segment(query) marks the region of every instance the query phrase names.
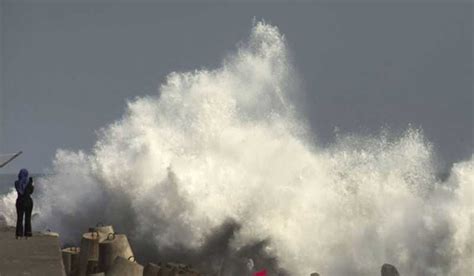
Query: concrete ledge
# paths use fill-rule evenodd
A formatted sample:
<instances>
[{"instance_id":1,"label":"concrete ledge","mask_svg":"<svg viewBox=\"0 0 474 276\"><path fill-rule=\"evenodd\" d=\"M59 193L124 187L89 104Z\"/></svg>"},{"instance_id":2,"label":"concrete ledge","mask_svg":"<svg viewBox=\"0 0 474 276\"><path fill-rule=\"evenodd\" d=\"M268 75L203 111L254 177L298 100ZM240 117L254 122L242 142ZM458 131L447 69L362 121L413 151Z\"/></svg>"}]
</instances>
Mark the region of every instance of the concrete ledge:
<instances>
[{"instance_id":1,"label":"concrete ledge","mask_svg":"<svg viewBox=\"0 0 474 276\"><path fill-rule=\"evenodd\" d=\"M35 232L31 238L15 240L15 229L11 227L0 226L0 276L65 276L59 240L58 236L43 234Z\"/></svg>"}]
</instances>

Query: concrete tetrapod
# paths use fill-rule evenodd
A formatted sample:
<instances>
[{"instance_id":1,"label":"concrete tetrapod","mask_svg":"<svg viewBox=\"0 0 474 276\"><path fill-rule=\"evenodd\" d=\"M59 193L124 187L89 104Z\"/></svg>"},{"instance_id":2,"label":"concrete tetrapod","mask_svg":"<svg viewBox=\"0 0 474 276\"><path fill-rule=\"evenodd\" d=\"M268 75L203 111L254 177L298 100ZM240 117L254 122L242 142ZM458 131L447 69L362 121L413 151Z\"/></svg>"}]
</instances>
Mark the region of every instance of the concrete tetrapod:
<instances>
[{"instance_id":1,"label":"concrete tetrapod","mask_svg":"<svg viewBox=\"0 0 474 276\"><path fill-rule=\"evenodd\" d=\"M99 271L107 272L109 268L110 268L114 261L118 256L122 257L126 259L134 255L127 238L126 235L122 234L110 233L105 240L99 243Z\"/></svg>"},{"instance_id":2,"label":"concrete tetrapod","mask_svg":"<svg viewBox=\"0 0 474 276\"><path fill-rule=\"evenodd\" d=\"M102 272L98 269L98 260L92 259L90 259L87 264L86 274L90 274Z\"/></svg>"},{"instance_id":3,"label":"concrete tetrapod","mask_svg":"<svg viewBox=\"0 0 474 276\"><path fill-rule=\"evenodd\" d=\"M105 240L107 238L108 234L113 233L115 232L112 225L104 225L100 223L99 223L94 227L89 228L89 232L98 232L99 236L99 242L101 242Z\"/></svg>"},{"instance_id":4,"label":"concrete tetrapod","mask_svg":"<svg viewBox=\"0 0 474 276\"><path fill-rule=\"evenodd\" d=\"M93 260L97 261L99 256L99 237L98 232L89 232L82 235L80 250L79 265L77 276L84 276L89 272L87 271L89 260Z\"/></svg>"},{"instance_id":5,"label":"concrete tetrapod","mask_svg":"<svg viewBox=\"0 0 474 276\"><path fill-rule=\"evenodd\" d=\"M158 265L153 263L149 263L144 267L143 276L158 276L158 274L161 269L162 268Z\"/></svg>"},{"instance_id":6,"label":"concrete tetrapod","mask_svg":"<svg viewBox=\"0 0 474 276\"><path fill-rule=\"evenodd\" d=\"M119 256L117 257L116 257L112 265L108 271L106 272L106 276L142 276L143 274L143 266L135 262L134 258L135 257L131 256L127 259L120 256Z\"/></svg>"},{"instance_id":7,"label":"concrete tetrapod","mask_svg":"<svg viewBox=\"0 0 474 276\"><path fill-rule=\"evenodd\" d=\"M67 247L69 248L62 249L62 257L66 275L70 276L71 275L75 275L77 271L79 263L79 256L80 248L76 247Z\"/></svg>"}]
</instances>

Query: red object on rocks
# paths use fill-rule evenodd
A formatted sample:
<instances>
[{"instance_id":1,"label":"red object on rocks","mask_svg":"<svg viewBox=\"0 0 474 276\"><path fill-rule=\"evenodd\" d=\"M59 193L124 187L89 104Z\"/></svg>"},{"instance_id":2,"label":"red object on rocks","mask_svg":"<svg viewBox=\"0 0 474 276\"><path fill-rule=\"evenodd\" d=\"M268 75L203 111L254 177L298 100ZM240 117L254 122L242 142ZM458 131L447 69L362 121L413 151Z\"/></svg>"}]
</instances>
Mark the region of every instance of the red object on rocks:
<instances>
[{"instance_id":1,"label":"red object on rocks","mask_svg":"<svg viewBox=\"0 0 474 276\"><path fill-rule=\"evenodd\" d=\"M266 276L267 275L266 270L263 270L259 271L255 273L254 272L254 276Z\"/></svg>"}]
</instances>

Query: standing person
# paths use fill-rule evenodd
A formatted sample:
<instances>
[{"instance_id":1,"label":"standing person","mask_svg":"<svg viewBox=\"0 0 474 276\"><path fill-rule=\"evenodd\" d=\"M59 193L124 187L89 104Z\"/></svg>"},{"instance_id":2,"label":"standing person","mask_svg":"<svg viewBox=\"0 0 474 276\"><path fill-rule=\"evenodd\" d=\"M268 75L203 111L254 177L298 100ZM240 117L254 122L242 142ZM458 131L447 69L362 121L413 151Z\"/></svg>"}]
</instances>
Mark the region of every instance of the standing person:
<instances>
[{"instance_id":1,"label":"standing person","mask_svg":"<svg viewBox=\"0 0 474 276\"><path fill-rule=\"evenodd\" d=\"M30 175L26 169L21 169L18 175L18 179L15 183L15 188L17 192L18 196L16 202L17 219L16 230L16 238L18 239L23 236L28 237L32 237L31 220L31 215L33 207L33 203L32 199L30 195L32 194L34 189L32 177L27 177ZM24 228L23 226L23 215L25 218Z\"/></svg>"}]
</instances>

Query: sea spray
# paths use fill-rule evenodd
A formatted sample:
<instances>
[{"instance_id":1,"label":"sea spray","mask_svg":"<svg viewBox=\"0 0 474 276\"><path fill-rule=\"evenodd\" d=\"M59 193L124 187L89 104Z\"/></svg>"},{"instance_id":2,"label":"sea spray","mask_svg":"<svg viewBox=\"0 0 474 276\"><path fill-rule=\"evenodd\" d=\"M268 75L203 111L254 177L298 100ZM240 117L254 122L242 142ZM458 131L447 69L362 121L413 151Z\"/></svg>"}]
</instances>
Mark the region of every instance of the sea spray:
<instances>
[{"instance_id":1,"label":"sea spray","mask_svg":"<svg viewBox=\"0 0 474 276\"><path fill-rule=\"evenodd\" d=\"M40 215L33 224L60 232L64 242L75 242L82 232L99 221L112 223L131 236L137 251L152 252L156 258L164 260L180 256L214 272L220 271L222 275L238 275L239 268L227 269L222 267L245 267L249 258L253 258L257 269L272 266L273 271L285 271L291 275L307 275L315 270L324 275L377 275L382 264L388 262L396 265L402 275L470 275L474 271L469 261L473 258L472 222L473 214L473 159L455 164L448 179L443 182L436 178L437 171L432 147L420 130L409 128L402 134L394 135L384 131L375 136L340 135L334 143L323 148L311 140L293 97L300 92L295 84L296 76L289 61L285 40L277 28L258 21L253 27L249 40L239 45L236 53L226 58L220 68L183 73L171 73L156 95L135 99L129 102L122 118L101 130L96 144L90 153L59 150L56 155L51 175L38 181L39 192L35 197L35 211ZM13 223L13 193L0 198L0 210ZM227 245L219 247L219 241Z\"/></svg>"}]
</instances>

